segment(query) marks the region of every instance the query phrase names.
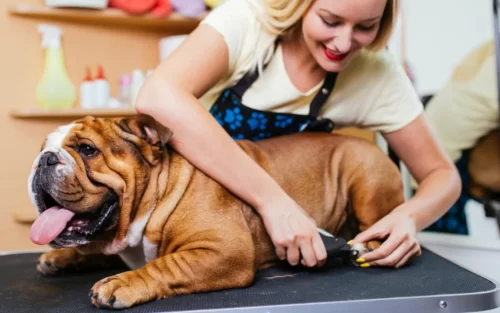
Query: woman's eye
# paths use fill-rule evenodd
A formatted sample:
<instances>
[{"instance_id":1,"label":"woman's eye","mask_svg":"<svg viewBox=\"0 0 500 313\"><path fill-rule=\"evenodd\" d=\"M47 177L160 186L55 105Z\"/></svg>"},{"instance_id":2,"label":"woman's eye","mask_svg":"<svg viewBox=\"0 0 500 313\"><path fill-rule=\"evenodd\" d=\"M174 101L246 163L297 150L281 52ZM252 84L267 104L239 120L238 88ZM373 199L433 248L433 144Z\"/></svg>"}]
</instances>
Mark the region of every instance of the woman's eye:
<instances>
[{"instance_id":1,"label":"woman's eye","mask_svg":"<svg viewBox=\"0 0 500 313\"><path fill-rule=\"evenodd\" d=\"M86 156L90 156L94 155L97 151L98 150L94 147L87 144L81 144L79 147L79 152L84 155Z\"/></svg>"},{"instance_id":2,"label":"woman's eye","mask_svg":"<svg viewBox=\"0 0 500 313\"><path fill-rule=\"evenodd\" d=\"M373 30L375 27L375 25L368 26L358 25L357 27L360 31L364 31L367 32Z\"/></svg>"},{"instance_id":3,"label":"woman's eye","mask_svg":"<svg viewBox=\"0 0 500 313\"><path fill-rule=\"evenodd\" d=\"M332 22L325 20L327 19L321 18L324 24L330 27L334 27L339 25L341 23L336 22Z\"/></svg>"}]
</instances>

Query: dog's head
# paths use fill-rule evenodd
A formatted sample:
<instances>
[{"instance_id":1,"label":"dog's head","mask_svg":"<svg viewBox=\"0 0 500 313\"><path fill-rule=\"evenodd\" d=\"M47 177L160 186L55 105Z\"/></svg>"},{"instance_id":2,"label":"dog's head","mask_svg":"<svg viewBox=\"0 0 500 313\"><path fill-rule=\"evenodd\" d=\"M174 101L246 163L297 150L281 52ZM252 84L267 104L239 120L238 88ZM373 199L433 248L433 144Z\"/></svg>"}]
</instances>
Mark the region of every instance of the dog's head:
<instances>
[{"instance_id":1,"label":"dog's head","mask_svg":"<svg viewBox=\"0 0 500 313\"><path fill-rule=\"evenodd\" d=\"M40 244L48 244L54 247L82 247L99 242L101 250L105 249L110 253L115 253L124 248L123 243L132 221L139 220L150 212L138 212L139 203L143 206L154 206L145 195L155 191L146 189L155 188L155 182L150 181L152 170L163 164L167 154L167 143L172 135L171 131L148 116L137 116L128 118L100 118L88 117L60 127L56 131L49 134L43 143L41 151L34 162L29 179L29 193L33 204L40 215L32 226L30 235L33 242Z\"/></svg>"}]
</instances>

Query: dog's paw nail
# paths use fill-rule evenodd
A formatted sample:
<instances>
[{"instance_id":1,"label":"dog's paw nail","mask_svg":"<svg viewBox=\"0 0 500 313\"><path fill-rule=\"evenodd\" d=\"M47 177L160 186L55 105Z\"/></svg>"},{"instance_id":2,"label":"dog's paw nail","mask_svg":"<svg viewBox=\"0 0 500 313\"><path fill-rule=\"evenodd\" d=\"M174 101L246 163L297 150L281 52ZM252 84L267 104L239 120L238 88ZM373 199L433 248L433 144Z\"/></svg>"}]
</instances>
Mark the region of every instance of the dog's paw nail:
<instances>
[{"instance_id":1,"label":"dog's paw nail","mask_svg":"<svg viewBox=\"0 0 500 313\"><path fill-rule=\"evenodd\" d=\"M88 295L89 299L90 298L93 296L93 292L91 289Z\"/></svg>"},{"instance_id":2,"label":"dog's paw nail","mask_svg":"<svg viewBox=\"0 0 500 313\"><path fill-rule=\"evenodd\" d=\"M370 266L370 264L368 263L364 263L359 266L362 268L369 268Z\"/></svg>"},{"instance_id":3,"label":"dog's paw nail","mask_svg":"<svg viewBox=\"0 0 500 313\"><path fill-rule=\"evenodd\" d=\"M49 261L45 261L44 263L45 265L50 266L51 264L51 262Z\"/></svg>"},{"instance_id":4,"label":"dog's paw nail","mask_svg":"<svg viewBox=\"0 0 500 313\"><path fill-rule=\"evenodd\" d=\"M93 293L92 298L97 299L98 295L97 291L96 293Z\"/></svg>"},{"instance_id":5,"label":"dog's paw nail","mask_svg":"<svg viewBox=\"0 0 500 313\"><path fill-rule=\"evenodd\" d=\"M116 300L116 297L115 296L111 296L107 302L109 305L113 305Z\"/></svg>"}]
</instances>

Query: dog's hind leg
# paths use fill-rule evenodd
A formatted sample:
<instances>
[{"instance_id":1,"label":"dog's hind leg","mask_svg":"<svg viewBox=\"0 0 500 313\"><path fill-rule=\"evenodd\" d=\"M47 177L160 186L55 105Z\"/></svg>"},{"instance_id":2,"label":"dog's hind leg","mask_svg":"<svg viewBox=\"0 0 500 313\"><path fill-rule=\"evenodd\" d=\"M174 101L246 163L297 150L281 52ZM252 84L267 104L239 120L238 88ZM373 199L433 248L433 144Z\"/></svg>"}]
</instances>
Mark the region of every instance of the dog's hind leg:
<instances>
[{"instance_id":1,"label":"dog's hind leg","mask_svg":"<svg viewBox=\"0 0 500 313\"><path fill-rule=\"evenodd\" d=\"M356 162L350 165L357 168L352 175L349 184L349 198L351 202L352 211L358 223L360 233L366 230L388 214L398 206L404 202L404 193L401 175L397 167L389 157L377 147L365 145L361 154L359 150L355 153L358 157L349 158L348 162ZM369 251L380 247L381 241L372 241L367 243L365 248Z\"/></svg>"}]
</instances>

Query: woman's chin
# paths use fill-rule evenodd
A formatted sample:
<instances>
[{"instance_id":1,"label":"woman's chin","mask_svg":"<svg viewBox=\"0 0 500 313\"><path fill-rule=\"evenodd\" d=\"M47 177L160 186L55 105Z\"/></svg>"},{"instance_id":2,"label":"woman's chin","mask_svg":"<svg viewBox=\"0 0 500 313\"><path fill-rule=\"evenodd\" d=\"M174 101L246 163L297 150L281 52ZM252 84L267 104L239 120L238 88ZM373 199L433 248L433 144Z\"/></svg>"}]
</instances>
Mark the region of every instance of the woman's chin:
<instances>
[{"instance_id":1,"label":"woman's chin","mask_svg":"<svg viewBox=\"0 0 500 313\"><path fill-rule=\"evenodd\" d=\"M347 66L349 62L349 59L347 58L340 61L335 61L324 58L323 58L317 63L327 72L342 72Z\"/></svg>"}]
</instances>

